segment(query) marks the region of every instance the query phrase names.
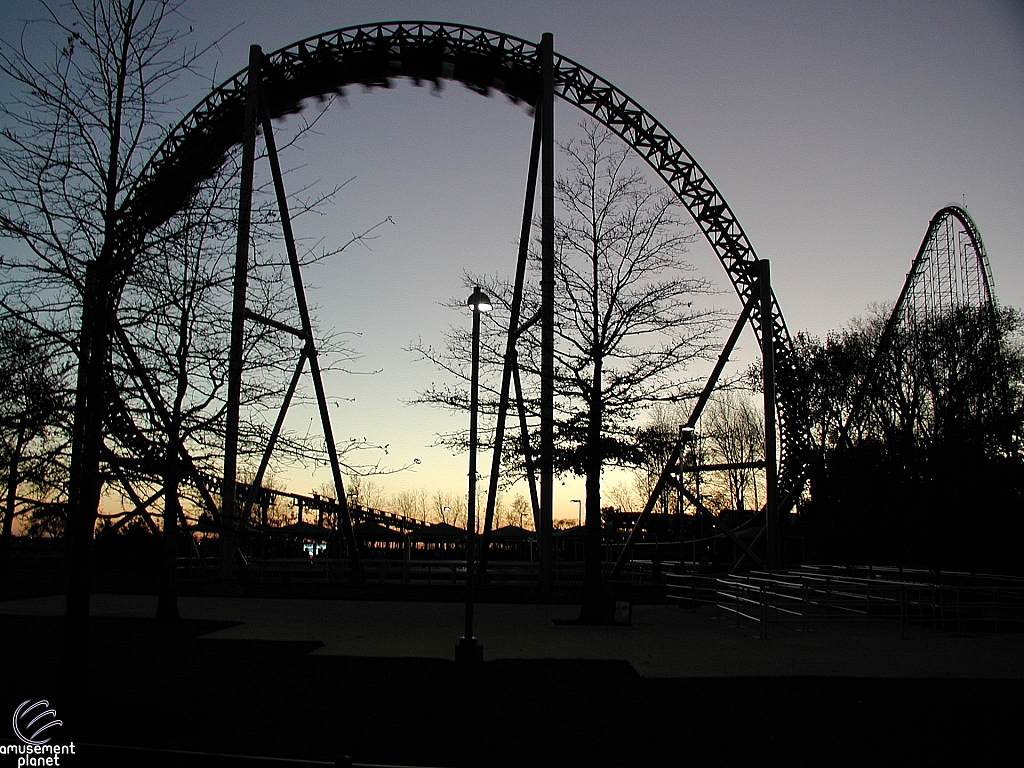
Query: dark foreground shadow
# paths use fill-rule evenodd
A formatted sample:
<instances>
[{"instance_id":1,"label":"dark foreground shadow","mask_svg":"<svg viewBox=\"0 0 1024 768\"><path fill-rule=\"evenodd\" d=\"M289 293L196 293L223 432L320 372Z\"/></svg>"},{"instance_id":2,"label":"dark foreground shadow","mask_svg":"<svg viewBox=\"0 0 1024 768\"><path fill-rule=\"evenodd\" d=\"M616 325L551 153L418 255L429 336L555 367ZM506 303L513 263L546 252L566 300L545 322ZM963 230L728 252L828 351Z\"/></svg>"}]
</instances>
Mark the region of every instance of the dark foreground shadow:
<instances>
[{"instance_id":1,"label":"dark foreground shadow","mask_svg":"<svg viewBox=\"0 0 1024 768\"><path fill-rule=\"evenodd\" d=\"M498 660L467 668L451 661L310 656L320 643L208 640L198 637L230 623L185 621L171 630L142 619L94 619L88 693L78 723L65 723L77 742L188 751L330 761L345 753L360 763L432 766L673 766L982 764L1015 751L1016 711L1024 686L1020 681L817 678L743 678L644 680L622 661ZM61 714L54 660L60 639L60 619L4 616L0 645L6 668L0 711L5 720L24 699L46 699ZM61 765L90 765L88 751L81 758L62 758ZM159 764L201 765L203 760L182 758ZM123 764L157 764L128 754ZM112 754L102 753L104 765L111 764Z\"/></svg>"}]
</instances>

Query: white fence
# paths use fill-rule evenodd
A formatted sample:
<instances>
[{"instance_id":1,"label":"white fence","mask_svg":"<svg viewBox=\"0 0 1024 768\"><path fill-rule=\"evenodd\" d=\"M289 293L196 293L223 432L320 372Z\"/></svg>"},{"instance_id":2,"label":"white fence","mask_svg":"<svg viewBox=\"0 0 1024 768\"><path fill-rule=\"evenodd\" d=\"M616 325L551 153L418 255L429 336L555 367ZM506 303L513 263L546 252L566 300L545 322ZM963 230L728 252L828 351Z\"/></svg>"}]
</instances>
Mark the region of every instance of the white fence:
<instances>
[{"instance_id":1,"label":"white fence","mask_svg":"<svg viewBox=\"0 0 1024 768\"><path fill-rule=\"evenodd\" d=\"M925 572L899 572L889 569L840 569L807 567L796 571L777 573L756 572L740 575L716 576L691 573L667 573L669 597L691 605L714 604L717 615L727 614L735 618L738 627L743 620L758 625L762 637L767 637L770 627L783 624L806 630L812 622L883 621L898 623L905 635L910 624L954 631L1003 631L1024 629L1024 581L1019 579L965 574L943 574L940 580L924 581Z\"/></svg>"}]
</instances>

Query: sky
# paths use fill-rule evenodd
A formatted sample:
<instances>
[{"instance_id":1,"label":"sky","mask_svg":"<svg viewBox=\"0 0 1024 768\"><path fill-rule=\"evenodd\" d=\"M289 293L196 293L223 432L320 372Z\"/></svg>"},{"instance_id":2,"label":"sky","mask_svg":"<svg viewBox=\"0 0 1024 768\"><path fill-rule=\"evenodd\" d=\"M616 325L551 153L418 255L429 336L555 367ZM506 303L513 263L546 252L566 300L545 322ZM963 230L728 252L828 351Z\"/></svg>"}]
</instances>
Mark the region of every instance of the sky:
<instances>
[{"instance_id":1,"label":"sky","mask_svg":"<svg viewBox=\"0 0 1024 768\"><path fill-rule=\"evenodd\" d=\"M931 217L947 203L965 204L982 232L1001 304L1024 308L1024 254L1020 226L1024 203L1024 3L1009 0L814 2L751 0L650 2L524 1L484 2L257 0L236 3L196 0L185 8L200 40L224 36L212 55L218 83L245 65L250 43L269 52L320 32L358 24L405 19L449 21L494 29L532 40L553 32L556 50L600 74L643 106L685 146L728 201L759 257L771 259L774 290L790 328L821 335L867 313L871 304L895 301ZM337 435L390 444L386 461L396 467L419 460L414 470L380 480L388 488L465 488L465 458L431 446L436 433L458 428L458 418L405 403L439 375L405 350L415 340L441 345L447 326L470 322L468 316L440 305L463 294L462 272L512 273L532 129L529 115L501 97L483 98L451 83L440 96L403 82L390 90L350 91L318 124L319 135L291 162L295 181L349 182L325 214L296 223L299 235L335 243L390 216L374 240L307 271L306 278L320 326L352 334L365 376L334 374L326 381ZM699 271L727 289L724 272L703 244L690 254ZM556 517L573 516L583 487L571 480L556 492ZM556 105L556 134L568 136L584 115L565 103ZM329 479L321 469L312 477L294 476L292 491L305 492ZM5 33L30 3L13 0L0 24ZM721 307L738 312L735 296L723 292ZM748 354L754 339L748 334L741 343Z\"/></svg>"}]
</instances>

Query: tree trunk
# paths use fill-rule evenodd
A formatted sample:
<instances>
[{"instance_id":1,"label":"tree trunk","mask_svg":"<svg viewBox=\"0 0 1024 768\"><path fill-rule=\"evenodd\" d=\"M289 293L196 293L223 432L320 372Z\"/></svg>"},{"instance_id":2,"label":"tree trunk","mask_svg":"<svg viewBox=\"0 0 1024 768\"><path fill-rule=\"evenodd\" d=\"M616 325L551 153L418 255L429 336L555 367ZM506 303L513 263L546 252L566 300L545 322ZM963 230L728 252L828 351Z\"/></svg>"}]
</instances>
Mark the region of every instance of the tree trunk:
<instances>
[{"instance_id":1,"label":"tree trunk","mask_svg":"<svg viewBox=\"0 0 1024 768\"><path fill-rule=\"evenodd\" d=\"M110 291L106 268L93 260L87 267L73 424L71 465L69 475L65 535L68 554L68 580L65 622L58 665L59 691L71 722L78 722L85 711L85 694L88 688L89 669L92 658L90 643L90 611L92 580L92 552L96 522L104 478L100 466L104 424L108 408L104 379L109 347Z\"/></svg>"},{"instance_id":2,"label":"tree trunk","mask_svg":"<svg viewBox=\"0 0 1024 768\"><path fill-rule=\"evenodd\" d=\"M156 618L159 622L173 624L180 620L176 582L177 560L178 522L180 512L178 459L174 441L169 441L167 449L167 468L165 477L162 556L159 595Z\"/></svg>"},{"instance_id":3,"label":"tree trunk","mask_svg":"<svg viewBox=\"0 0 1024 768\"><path fill-rule=\"evenodd\" d=\"M583 598L580 621L587 623L600 623L602 619L601 522L601 472L603 461L601 449L602 414L601 381L602 369L600 356L595 361L589 411L587 444L585 448L585 465L586 505L584 539L584 575Z\"/></svg>"},{"instance_id":4,"label":"tree trunk","mask_svg":"<svg viewBox=\"0 0 1024 768\"><path fill-rule=\"evenodd\" d=\"M105 267L95 260L87 264L74 417L65 538L68 549L69 565L66 621L61 677L73 685L72 680L83 673L88 659L88 628L90 607L92 566L91 557L95 526L103 481L100 469L100 457L107 406L104 378L109 346L109 284Z\"/></svg>"},{"instance_id":5,"label":"tree trunk","mask_svg":"<svg viewBox=\"0 0 1024 768\"><path fill-rule=\"evenodd\" d=\"M13 521L16 509L17 491L19 484L19 468L21 453L23 449L23 438L24 432L22 428L19 432L9 460L8 471L8 484L4 510L4 516L0 541L0 588L6 587L9 564L11 539L13 534Z\"/></svg>"}]
</instances>

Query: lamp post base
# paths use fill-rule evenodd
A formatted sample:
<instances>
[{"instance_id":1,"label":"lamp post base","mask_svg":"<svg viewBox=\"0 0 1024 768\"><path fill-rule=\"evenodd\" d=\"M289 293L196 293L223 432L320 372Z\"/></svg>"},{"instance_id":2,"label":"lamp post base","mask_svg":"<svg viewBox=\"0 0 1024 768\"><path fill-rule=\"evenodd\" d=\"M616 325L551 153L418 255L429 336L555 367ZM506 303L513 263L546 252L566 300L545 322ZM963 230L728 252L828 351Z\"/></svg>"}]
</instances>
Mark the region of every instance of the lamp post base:
<instances>
[{"instance_id":1,"label":"lamp post base","mask_svg":"<svg viewBox=\"0 0 1024 768\"><path fill-rule=\"evenodd\" d=\"M459 639L455 647L455 661L459 663L470 664L475 664L482 663L483 659L483 646L477 642L476 637Z\"/></svg>"}]
</instances>

